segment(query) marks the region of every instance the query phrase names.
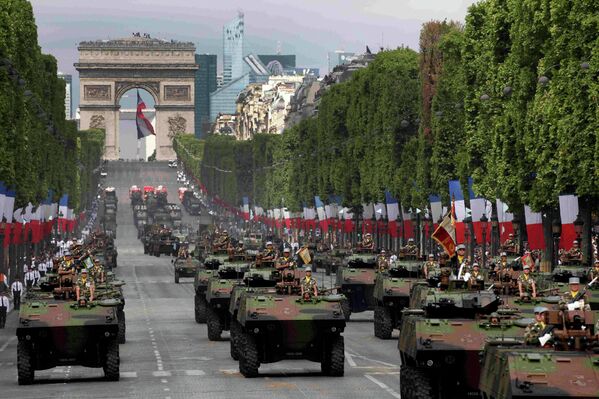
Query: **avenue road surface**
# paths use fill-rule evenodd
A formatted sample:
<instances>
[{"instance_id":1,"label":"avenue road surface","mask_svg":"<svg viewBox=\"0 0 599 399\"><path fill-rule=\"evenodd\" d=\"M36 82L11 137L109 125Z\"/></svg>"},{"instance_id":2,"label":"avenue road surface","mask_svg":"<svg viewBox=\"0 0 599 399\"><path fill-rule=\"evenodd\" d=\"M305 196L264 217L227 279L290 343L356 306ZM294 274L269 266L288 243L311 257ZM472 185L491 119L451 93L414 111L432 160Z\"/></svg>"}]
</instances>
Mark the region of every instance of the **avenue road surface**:
<instances>
[{"instance_id":1,"label":"avenue road surface","mask_svg":"<svg viewBox=\"0 0 599 399\"><path fill-rule=\"evenodd\" d=\"M102 370L75 366L58 368L35 372L35 383L30 386L18 386L17 381L15 330L18 316L14 311L9 315L6 328L0 331L0 398L192 398L337 398L341 399L364 398L399 398L399 356L397 348L397 331L392 340L383 341L373 336L372 312L354 314L344 333L346 356L344 377L339 378L320 376L320 364L307 361L290 361L261 365L259 378L247 379L240 375L237 362L229 356L228 332L224 332L222 342L208 341L205 324L196 324L194 320L193 295L193 279L182 279L182 284L175 284L170 256L153 257L143 254L143 246L137 238L128 197L128 188L132 185L167 185L169 194L169 201L178 203L176 173L164 163L112 162L107 165L108 177L103 185L116 187L119 200L118 209L118 229L116 243L119 255L116 275L125 282L127 342L120 346L120 382L104 382ZM184 214L184 223L197 223L197 218ZM319 271L317 278L323 277Z\"/></svg>"}]
</instances>

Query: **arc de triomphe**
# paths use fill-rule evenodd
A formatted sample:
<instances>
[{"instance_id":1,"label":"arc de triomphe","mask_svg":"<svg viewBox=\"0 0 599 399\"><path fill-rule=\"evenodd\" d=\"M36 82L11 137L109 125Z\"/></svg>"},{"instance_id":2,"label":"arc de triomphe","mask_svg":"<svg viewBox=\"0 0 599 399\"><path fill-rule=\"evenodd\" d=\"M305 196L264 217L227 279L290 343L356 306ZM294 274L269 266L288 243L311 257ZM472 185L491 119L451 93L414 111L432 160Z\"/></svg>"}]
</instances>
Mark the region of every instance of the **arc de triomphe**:
<instances>
[{"instance_id":1,"label":"arc de triomphe","mask_svg":"<svg viewBox=\"0 0 599 399\"><path fill-rule=\"evenodd\" d=\"M135 36L130 38L81 42L78 47L80 61L74 65L80 75L80 129L103 128L106 134L104 159L114 160L119 158L119 103L123 94L132 88L141 88L146 90L154 97L156 114L156 159L161 160L173 159L175 155L172 146L172 137L176 134L188 134L194 131L194 83L195 73L198 68L195 62L195 45L190 42L167 41L144 37Z\"/></svg>"}]
</instances>

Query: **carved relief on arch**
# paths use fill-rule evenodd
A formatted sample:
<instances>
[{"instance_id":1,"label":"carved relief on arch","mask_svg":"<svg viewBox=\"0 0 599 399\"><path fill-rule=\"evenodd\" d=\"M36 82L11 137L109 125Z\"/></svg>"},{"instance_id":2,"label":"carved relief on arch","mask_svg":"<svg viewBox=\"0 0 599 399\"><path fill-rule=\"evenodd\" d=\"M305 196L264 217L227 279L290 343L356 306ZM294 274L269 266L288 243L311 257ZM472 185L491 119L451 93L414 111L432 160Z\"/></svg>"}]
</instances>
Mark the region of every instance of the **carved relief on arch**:
<instances>
[{"instance_id":1,"label":"carved relief on arch","mask_svg":"<svg viewBox=\"0 0 599 399\"><path fill-rule=\"evenodd\" d=\"M106 128L106 124L104 116L95 114L91 117L90 121L90 125L89 125L91 129L104 129Z\"/></svg>"},{"instance_id":2,"label":"carved relief on arch","mask_svg":"<svg viewBox=\"0 0 599 399\"><path fill-rule=\"evenodd\" d=\"M168 118L169 134L168 133L169 138L173 139L176 135L185 133L187 128L187 123L186 119L181 116L178 112L176 115Z\"/></svg>"}]
</instances>

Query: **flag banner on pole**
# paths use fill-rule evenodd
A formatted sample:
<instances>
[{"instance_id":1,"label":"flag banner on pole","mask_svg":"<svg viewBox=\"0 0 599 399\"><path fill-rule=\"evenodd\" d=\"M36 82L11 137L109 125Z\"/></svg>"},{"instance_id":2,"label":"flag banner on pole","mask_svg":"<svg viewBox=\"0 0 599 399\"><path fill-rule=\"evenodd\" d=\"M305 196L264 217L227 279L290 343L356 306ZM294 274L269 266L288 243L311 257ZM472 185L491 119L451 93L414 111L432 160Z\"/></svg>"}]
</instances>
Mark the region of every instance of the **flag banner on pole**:
<instances>
[{"instance_id":1,"label":"flag banner on pole","mask_svg":"<svg viewBox=\"0 0 599 399\"><path fill-rule=\"evenodd\" d=\"M443 216L444 214L441 199L438 195L431 195L429 196L429 200L431 207L431 212L432 220L434 225L437 226L438 222Z\"/></svg>"},{"instance_id":2,"label":"flag banner on pole","mask_svg":"<svg viewBox=\"0 0 599 399\"><path fill-rule=\"evenodd\" d=\"M578 216L579 210L578 197L575 195L559 195L560 217L562 226L560 242L560 248L568 250L572 248L573 241L576 240L577 236L575 230L574 222Z\"/></svg>"},{"instance_id":3,"label":"flag banner on pole","mask_svg":"<svg viewBox=\"0 0 599 399\"><path fill-rule=\"evenodd\" d=\"M305 264L311 264L312 262L311 255L310 257L309 249L306 247L302 247L304 248L300 248L297 253L304 263Z\"/></svg>"},{"instance_id":4,"label":"flag banner on pole","mask_svg":"<svg viewBox=\"0 0 599 399\"><path fill-rule=\"evenodd\" d=\"M439 243L450 257L454 257L456 246L456 231L451 218L450 214L447 214L439 225L432 234L432 238Z\"/></svg>"},{"instance_id":5,"label":"flag banner on pole","mask_svg":"<svg viewBox=\"0 0 599 399\"><path fill-rule=\"evenodd\" d=\"M137 107L136 118L137 134L137 138L140 139L152 135L156 135L153 127L149 120L145 116L142 111L147 108L138 91L137 92Z\"/></svg>"},{"instance_id":6,"label":"flag banner on pole","mask_svg":"<svg viewBox=\"0 0 599 399\"><path fill-rule=\"evenodd\" d=\"M59 201L58 216L58 224L62 232L66 231L67 224L68 208L68 194L64 194L60 199Z\"/></svg>"},{"instance_id":7,"label":"flag banner on pole","mask_svg":"<svg viewBox=\"0 0 599 399\"><path fill-rule=\"evenodd\" d=\"M0 222L2 222L4 214L4 207L6 196L6 188L3 182L0 182Z\"/></svg>"},{"instance_id":8,"label":"flag banner on pole","mask_svg":"<svg viewBox=\"0 0 599 399\"><path fill-rule=\"evenodd\" d=\"M542 217L541 213L533 212L529 206L525 205L525 217L528 239L529 248L532 250L536 250L537 249L541 250L545 248L545 244L542 221Z\"/></svg>"},{"instance_id":9,"label":"flag banner on pole","mask_svg":"<svg viewBox=\"0 0 599 399\"><path fill-rule=\"evenodd\" d=\"M13 237L12 244L21 244L23 240L23 208L17 208L13 213Z\"/></svg>"},{"instance_id":10,"label":"flag banner on pole","mask_svg":"<svg viewBox=\"0 0 599 399\"><path fill-rule=\"evenodd\" d=\"M471 209L471 217L473 222L473 226L477 243L482 244L482 225L480 221L484 213L489 221L492 216L487 208L488 201L484 198L475 194L473 190L473 180L470 176L468 179L468 187ZM487 231L485 236L487 243L490 243L491 235L491 223L487 223Z\"/></svg>"},{"instance_id":11,"label":"flag banner on pole","mask_svg":"<svg viewBox=\"0 0 599 399\"><path fill-rule=\"evenodd\" d=\"M5 193L3 215L5 220L4 239L3 245L6 249L12 242L12 224L13 220L14 204L16 195L16 191L11 189L7 189Z\"/></svg>"},{"instance_id":12,"label":"flag banner on pole","mask_svg":"<svg viewBox=\"0 0 599 399\"><path fill-rule=\"evenodd\" d=\"M389 191L385 191L385 198L387 210L388 220L388 232L390 236L395 238L399 236L398 220L399 216L399 207L398 200L392 196Z\"/></svg>"},{"instance_id":13,"label":"flag banner on pole","mask_svg":"<svg viewBox=\"0 0 599 399\"><path fill-rule=\"evenodd\" d=\"M514 215L510 212L508 212L508 205L499 199L497 199L496 202L497 213L499 225L500 233L500 242L503 244L509 237L509 235L514 233L513 225L512 223Z\"/></svg>"},{"instance_id":14,"label":"flag banner on pole","mask_svg":"<svg viewBox=\"0 0 599 399\"><path fill-rule=\"evenodd\" d=\"M458 243L463 243L465 240L465 226L463 221L466 216L466 210L464 198L463 194L459 180L450 180L449 183L449 189L450 197L452 202L453 216L455 220L456 238Z\"/></svg>"},{"instance_id":15,"label":"flag banner on pole","mask_svg":"<svg viewBox=\"0 0 599 399\"><path fill-rule=\"evenodd\" d=\"M249 221L250 219L249 199L247 196L245 196L241 199L243 200L243 205L242 210L243 214L242 215L244 220Z\"/></svg>"},{"instance_id":16,"label":"flag banner on pole","mask_svg":"<svg viewBox=\"0 0 599 399\"><path fill-rule=\"evenodd\" d=\"M403 228L403 238L407 240L407 239L414 238L414 231L411 216L412 218L412 214L411 210L407 210L402 206L402 216L403 224L402 222Z\"/></svg>"}]
</instances>

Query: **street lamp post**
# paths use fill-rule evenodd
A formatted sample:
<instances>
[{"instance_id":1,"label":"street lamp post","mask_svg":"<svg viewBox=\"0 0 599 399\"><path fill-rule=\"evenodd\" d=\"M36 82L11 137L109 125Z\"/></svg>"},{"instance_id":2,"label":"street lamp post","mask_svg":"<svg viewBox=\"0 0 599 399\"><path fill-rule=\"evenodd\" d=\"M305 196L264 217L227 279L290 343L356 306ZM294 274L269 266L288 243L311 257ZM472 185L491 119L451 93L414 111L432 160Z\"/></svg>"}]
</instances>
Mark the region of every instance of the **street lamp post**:
<instances>
[{"instance_id":1,"label":"street lamp post","mask_svg":"<svg viewBox=\"0 0 599 399\"><path fill-rule=\"evenodd\" d=\"M554 263L553 267L557 266L559 261L559 242L561 234L561 222L558 218L554 218L552 222L552 229L553 245L554 249L553 253L554 257Z\"/></svg>"},{"instance_id":2,"label":"street lamp post","mask_svg":"<svg viewBox=\"0 0 599 399\"><path fill-rule=\"evenodd\" d=\"M498 218L496 213L494 213L490 219L491 223L491 256L497 256L498 249L499 233L499 223Z\"/></svg>"},{"instance_id":3,"label":"street lamp post","mask_svg":"<svg viewBox=\"0 0 599 399\"><path fill-rule=\"evenodd\" d=\"M471 264L472 264L473 260L473 240L471 228L472 223L472 219L469 215L468 217L464 218L463 222L464 222L466 228L465 231L465 239L467 246L467 254Z\"/></svg>"},{"instance_id":4,"label":"street lamp post","mask_svg":"<svg viewBox=\"0 0 599 399\"><path fill-rule=\"evenodd\" d=\"M427 245L425 246L428 253L431 254L433 253L433 218L429 215L425 215L424 220L425 225L426 223L426 229L428 233L425 238L427 239Z\"/></svg>"},{"instance_id":5,"label":"street lamp post","mask_svg":"<svg viewBox=\"0 0 599 399\"><path fill-rule=\"evenodd\" d=\"M488 219L484 212L480 220L481 225L482 229L482 265L481 265L483 268L486 267L486 237L487 235Z\"/></svg>"}]
</instances>

